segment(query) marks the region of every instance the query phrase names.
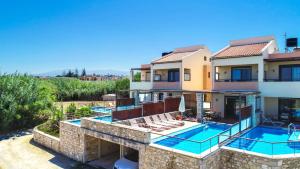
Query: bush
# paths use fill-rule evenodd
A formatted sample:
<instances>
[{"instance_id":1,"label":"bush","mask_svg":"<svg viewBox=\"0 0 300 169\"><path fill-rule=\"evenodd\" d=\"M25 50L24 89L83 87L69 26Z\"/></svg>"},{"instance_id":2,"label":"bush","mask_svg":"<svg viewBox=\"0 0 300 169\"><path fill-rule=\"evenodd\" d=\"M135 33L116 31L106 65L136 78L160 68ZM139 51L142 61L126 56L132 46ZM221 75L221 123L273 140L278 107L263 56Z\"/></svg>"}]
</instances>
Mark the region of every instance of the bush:
<instances>
[{"instance_id":1,"label":"bush","mask_svg":"<svg viewBox=\"0 0 300 169\"><path fill-rule=\"evenodd\" d=\"M66 112L67 113L75 113L77 108L76 109L76 105L73 103L72 103L67 107Z\"/></svg>"},{"instance_id":2,"label":"bush","mask_svg":"<svg viewBox=\"0 0 300 169\"><path fill-rule=\"evenodd\" d=\"M5 131L13 129L17 129L31 127L44 121L49 117L55 96L51 87L47 82L43 82L33 77L25 75L13 74L9 75L4 75L0 76L0 131Z\"/></svg>"},{"instance_id":3,"label":"bush","mask_svg":"<svg viewBox=\"0 0 300 169\"><path fill-rule=\"evenodd\" d=\"M88 117L92 115L92 111L91 111L90 107L82 107L75 112L75 116L78 118L84 117Z\"/></svg>"}]
</instances>

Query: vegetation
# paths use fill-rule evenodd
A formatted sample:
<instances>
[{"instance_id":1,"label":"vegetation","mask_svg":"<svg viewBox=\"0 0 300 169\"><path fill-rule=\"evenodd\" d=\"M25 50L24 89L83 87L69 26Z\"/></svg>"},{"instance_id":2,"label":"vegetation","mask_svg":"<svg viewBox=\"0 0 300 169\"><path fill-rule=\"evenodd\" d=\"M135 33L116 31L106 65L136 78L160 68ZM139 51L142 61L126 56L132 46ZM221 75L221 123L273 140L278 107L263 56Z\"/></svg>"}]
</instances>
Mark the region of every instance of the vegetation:
<instances>
[{"instance_id":1,"label":"vegetation","mask_svg":"<svg viewBox=\"0 0 300 169\"><path fill-rule=\"evenodd\" d=\"M35 78L25 75L13 74L11 75L4 75L0 76L0 131L6 131L12 129L17 129L26 127L30 127L40 123L48 118L52 108L52 104L55 99L55 95L53 94L53 90L45 81L41 81Z\"/></svg>"},{"instance_id":2,"label":"vegetation","mask_svg":"<svg viewBox=\"0 0 300 169\"><path fill-rule=\"evenodd\" d=\"M65 101L86 100L101 100L102 95L115 92L117 82L113 81L97 81L93 82L87 81L82 81L78 79L72 78L53 78L46 80L55 86L55 92L56 96L59 101ZM121 85L125 85L127 84L123 84ZM124 80L119 80L122 81Z\"/></svg>"},{"instance_id":3,"label":"vegetation","mask_svg":"<svg viewBox=\"0 0 300 169\"><path fill-rule=\"evenodd\" d=\"M54 106L54 102L61 101L93 100L101 100L102 95L108 93L113 93L117 90L129 89L129 79L123 79L115 81L106 81L92 82L82 81L72 78L59 78L41 79L26 75L14 74L6 74L4 75L0 75L0 132L3 132L18 129L29 128L47 121L45 124L39 127L43 131L48 131L53 134L58 133L59 121L63 118L62 113L63 115L62 109L58 109ZM78 110L73 105L66 111L74 111L75 109L76 116L82 117L91 115L90 108L84 107Z\"/></svg>"},{"instance_id":4,"label":"vegetation","mask_svg":"<svg viewBox=\"0 0 300 169\"><path fill-rule=\"evenodd\" d=\"M133 77L133 81L138 82L142 81L141 80L141 72L136 72Z\"/></svg>"}]
</instances>

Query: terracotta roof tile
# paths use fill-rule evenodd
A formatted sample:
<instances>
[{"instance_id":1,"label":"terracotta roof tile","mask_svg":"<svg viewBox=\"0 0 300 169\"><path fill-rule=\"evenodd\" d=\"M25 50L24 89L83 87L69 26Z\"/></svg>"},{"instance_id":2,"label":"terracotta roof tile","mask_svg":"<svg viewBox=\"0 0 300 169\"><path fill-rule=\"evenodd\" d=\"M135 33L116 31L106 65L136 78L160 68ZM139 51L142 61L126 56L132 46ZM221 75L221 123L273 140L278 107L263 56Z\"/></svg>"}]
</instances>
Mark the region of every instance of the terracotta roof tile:
<instances>
[{"instance_id":1,"label":"terracotta roof tile","mask_svg":"<svg viewBox=\"0 0 300 169\"><path fill-rule=\"evenodd\" d=\"M300 59L300 51L294 51L296 52L288 53L278 53L270 54L268 58L264 60L269 61L277 61L292 60L296 60Z\"/></svg>"},{"instance_id":2,"label":"terracotta roof tile","mask_svg":"<svg viewBox=\"0 0 300 169\"><path fill-rule=\"evenodd\" d=\"M201 49L204 49L204 46L199 45L197 46L193 46L180 48L176 48L173 52L162 57L158 59L153 61L152 64L158 63L173 62L177 62L182 61L183 58Z\"/></svg>"},{"instance_id":3,"label":"terracotta roof tile","mask_svg":"<svg viewBox=\"0 0 300 169\"><path fill-rule=\"evenodd\" d=\"M254 44L241 45L235 46L230 46L222 51L218 53L213 57L217 58L228 58L233 57L250 56L254 56L261 55L262 53L262 49L269 43L258 43Z\"/></svg>"}]
</instances>

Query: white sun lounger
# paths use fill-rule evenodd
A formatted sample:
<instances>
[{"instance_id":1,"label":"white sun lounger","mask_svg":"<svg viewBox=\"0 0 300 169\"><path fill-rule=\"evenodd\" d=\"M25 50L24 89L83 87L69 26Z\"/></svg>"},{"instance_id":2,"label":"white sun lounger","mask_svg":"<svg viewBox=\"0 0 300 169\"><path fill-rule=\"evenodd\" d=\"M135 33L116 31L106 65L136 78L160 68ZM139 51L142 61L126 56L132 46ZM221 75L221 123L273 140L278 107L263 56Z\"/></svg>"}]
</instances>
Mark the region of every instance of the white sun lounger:
<instances>
[{"instance_id":1,"label":"white sun lounger","mask_svg":"<svg viewBox=\"0 0 300 169\"><path fill-rule=\"evenodd\" d=\"M153 123L149 116L145 116L147 117L144 117L144 119L147 125L151 126L149 127L154 127L159 129L163 129L167 130L171 128L169 127L160 125Z\"/></svg>"},{"instance_id":2,"label":"white sun lounger","mask_svg":"<svg viewBox=\"0 0 300 169\"><path fill-rule=\"evenodd\" d=\"M164 114L159 114L160 119L164 122L166 123L173 124L178 126L182 126L183 124L183 122L171 121L168 120Z\"/></svg>"},{"instance_id":3,"label":"white sun lounger","mask_svg":"<svg viewBox=\"0 0 300 169\"><path fill-rule=\"evenodd\" d=\"M130 119L128 120L131 126L137 128L141 128L145 129L146 128L147 130L147 127L140 127L135 119ZM165 130L161 129L149 126L150 128L151 129L158 132L164 131Z\"/></svg>"},{"instance_id":4,"label":"white sun lounger","mask_svg":"<svg viewBox=\"0 0 300 169\"><path fill-rule=\"evenodd\" d=\"M163 121L160 120L157 115L153 115L151 116L155 124L157 124L170 127L172 128L176 128L177 126L173 124L167 123Z\"/></svg>"},{"instance_id":5,"label":"white sun lounger","mask_svg":"<svg viewBox=\"0 0 300 169\"><path fill-rule=\"evenodd\" d=\"M179 122L181 125L185 123L184 122L180 122L180 121L174 119L169 113L165 113L165 115L168 121L175 122Z\"/></svg>"}]
</instances>

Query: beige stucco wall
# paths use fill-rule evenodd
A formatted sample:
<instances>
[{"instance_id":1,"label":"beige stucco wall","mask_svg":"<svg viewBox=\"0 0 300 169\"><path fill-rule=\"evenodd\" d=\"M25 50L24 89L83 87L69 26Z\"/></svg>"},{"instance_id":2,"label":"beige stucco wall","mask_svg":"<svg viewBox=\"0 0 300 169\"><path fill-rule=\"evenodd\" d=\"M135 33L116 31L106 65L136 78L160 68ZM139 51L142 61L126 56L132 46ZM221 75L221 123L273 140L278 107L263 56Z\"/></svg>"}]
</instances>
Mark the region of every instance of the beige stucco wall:
<instances>
[{"instance_id":1,"label":"beige stucco wall","mask_svg":"<svg viewBox=\"0 0 300 169\"><path fill-rule=\"evenodd\" d=\"M231 69L234 67L239 67L237 66L220 66L222 67L218 67L216 73L219 73L219 79L222 80L227 79L231 79ZM258 79L258 65L242 65L245 66L250 66L252 69L252 79Z\"/></svg>"},{"instance_id":2,"label":"beige stucco wall","mask_svg":"<svg viewBox=\"0 0 300 169\"><path fill-rule=\"evenodd\" d=\"M152 70L141 70L141 80L143 81L147 80L150 81L151 79L151 73L150 75L151 71ZM147 77L147 73L149 73L148 75Z\"/></svg>"},{"instance_id":3,"label":"beige stucco wall","mask_svg":"<svg viewBox=\"0 0 300 169\"><path fill-rule=\"evenodd\" d=\"M208 78L208 73L204 74L204 65L208 66L207 69L210 73L210 67L209 67L211 64L210 59L212 54L208 49L204 49L184 58L182 62L182 69L181 73L182 85L182 89L185 90L200 90L209 89L212 87L206 82L210 81L210 78ZM185 68L191 70L191 80L189 81L184 81L184 70ZM204 57L206 57L206 60L204 60Z\"/></svg>"},{"instance_id":4,"label":"beige stucco wall","mask_svg":"<svg viewBox=\"0 0 300 169\"><path fill-rule=\"evenodd\" d=\"M279 66L282 65L287 65L300 64L300 61L289 61L287 62L265 62L266 79L279 79Z\"/></svg>"},{"instance_id":5,"label":"beige stucco wall","mask_svg":"<svg viewBox=\"0 0 300 169\"><path fill-rule=\"evenodd\" d=\"M224 94L213 94L212 105L214 113L215 112L216 112L220 113L221 117L224 117Z\"/></svg>"},{"instance_id":6,"label":"beige stucco wall","mask_svg":"<svg viewBox=\"0 0 300 169\"><path fill-rule=\"evenodd\" d=\"M270 97L265 97L264 100L264 104L265 106L264 111L266 115L266 116L271 117L274 119L278 119L278 98Z\"/></svg>"}]
</instances>

